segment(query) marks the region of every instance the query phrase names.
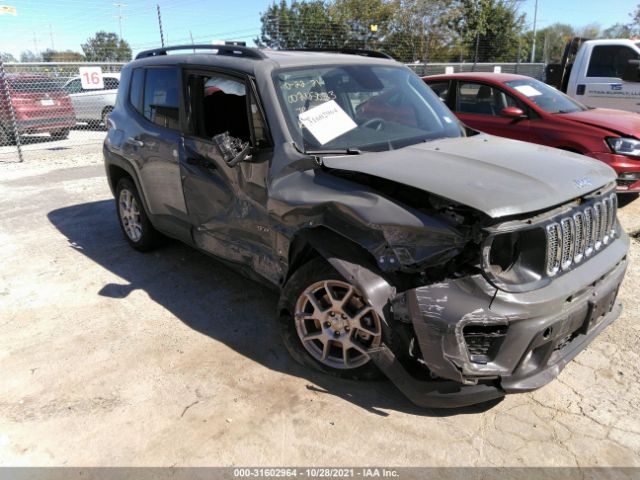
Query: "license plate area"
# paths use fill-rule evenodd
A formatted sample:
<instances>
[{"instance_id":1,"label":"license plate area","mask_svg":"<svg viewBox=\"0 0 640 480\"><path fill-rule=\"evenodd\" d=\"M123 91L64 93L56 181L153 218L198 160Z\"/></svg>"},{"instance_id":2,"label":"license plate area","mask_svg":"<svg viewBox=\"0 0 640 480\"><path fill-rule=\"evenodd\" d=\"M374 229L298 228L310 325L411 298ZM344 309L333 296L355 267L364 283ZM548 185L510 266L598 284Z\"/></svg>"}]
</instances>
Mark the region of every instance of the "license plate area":
<instances>
[{"instance_id":1,"label":"license plate area","mask_svg":"<svg viewBox=\"0 0 640 480\"><path fill-rule=\"evenodd\" d=\"M51 106L55 105L55 103L53 99L42 99L40 102L42 106Z\"/></svg>"},{"instance_id":2,"label":"license plate area","mask_svg":"<svg viewBox=\"0 0 640 480\"><path fill-rule=\"evenodd\" d=\"M619 285L616 288L596 301L589 302L589 315L588 315L584 330L587 332L596 327L613 308L619 289Z\"/></svg>"}]
</instances>

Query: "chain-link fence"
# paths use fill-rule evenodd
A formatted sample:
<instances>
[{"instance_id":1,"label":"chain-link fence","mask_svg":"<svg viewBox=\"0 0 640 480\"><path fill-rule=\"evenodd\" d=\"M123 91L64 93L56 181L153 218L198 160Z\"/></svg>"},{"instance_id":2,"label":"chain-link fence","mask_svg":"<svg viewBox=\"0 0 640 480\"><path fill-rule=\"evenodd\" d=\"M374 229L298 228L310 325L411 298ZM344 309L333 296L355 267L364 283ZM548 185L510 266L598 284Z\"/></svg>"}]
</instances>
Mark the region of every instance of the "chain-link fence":
<instances>
[{"instance_id":1,"label":"chain-link fence","mask_svg":"<svg viewBox=\"0 0 640 480\"><path fill-rule=\"evenodd\" d=\"M56 63L45 62L41 63L0 63L0 161L21 161L25 151L46 148L68 148L79 145L99 144L103 141L107 118L115 103L122 63L109 62L97 63L86 63L66 62Z\"/></svg>"}]
</instances>

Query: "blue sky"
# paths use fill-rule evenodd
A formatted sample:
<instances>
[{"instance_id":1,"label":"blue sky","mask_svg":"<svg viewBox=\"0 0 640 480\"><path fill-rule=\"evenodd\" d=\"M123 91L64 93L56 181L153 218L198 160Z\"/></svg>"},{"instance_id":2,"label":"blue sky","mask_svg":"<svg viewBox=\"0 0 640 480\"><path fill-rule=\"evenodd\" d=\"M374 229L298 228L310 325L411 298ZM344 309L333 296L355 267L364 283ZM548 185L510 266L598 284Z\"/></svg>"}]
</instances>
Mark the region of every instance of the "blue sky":
<instances>
[{"instance_id":1,"label":"blue sky","mask_svg":"<svg viewBox=\"0 0 640 480\"><path fill-rule=\"evenodd\" d=\"M159 45L159 37L155 3L160 3L166 44L190 43L190 31L196 42L208 43L215 39L232 39L245 40L250 44L260 31L260 13L265 11L271 0L159 0L155 1L141 0L0 0L0 4L15 6L18 12L17 17L0 15L0 50L17 55L23 50L43 50L47 48L80 50L80 44L99 30L118 32L118 9L114 4L120 2L126 4L122 9L122 24L123 36L131 45L134 52ZM605 3L600 0L538 0L538 28L560 21L578 27L597 22L604 28L618 22L627 23L630 19L629 14L635 7L635 0L609 0ZM530 26L533 20L534 0L521 0L518 5L521 11L526 14Z\"/></svg>"}]
</instances>

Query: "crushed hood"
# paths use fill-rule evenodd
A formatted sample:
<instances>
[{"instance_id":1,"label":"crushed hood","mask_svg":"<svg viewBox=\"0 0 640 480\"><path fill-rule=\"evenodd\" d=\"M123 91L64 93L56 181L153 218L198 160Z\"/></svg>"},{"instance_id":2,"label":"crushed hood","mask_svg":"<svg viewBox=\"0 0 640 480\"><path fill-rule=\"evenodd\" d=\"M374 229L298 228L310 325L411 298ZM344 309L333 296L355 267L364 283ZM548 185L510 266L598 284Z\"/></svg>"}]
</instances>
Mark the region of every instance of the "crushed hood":
<instances>
[{"instance_id":1,"label":"crushed hood","mask_svg":"<svg viewBox=\"0 0 640 480\"><path fill-rule=\"evenodd\" d=\"M574 121L592 126L603 128L619 134L640 138L640 114L632 112L618 110L599 108L590 110L556 115Z\"/></svg>"},{"instance_id":2,"label":"crushed hood","mask_svg":"<svg viewBox=\"0 0 640 480\"><path fill-rule=\"evenodd\" d=\"M536 211L555 206L590 192L615 180L615 172L603 163L577 154L528 143L481 134L472 137L444 139L417 144L397 150L365 153L355 156L328 156L323 158L324 165L329 168L363 173L405 184L474 208L494 218Z\"/></svg>"}]
</instances>

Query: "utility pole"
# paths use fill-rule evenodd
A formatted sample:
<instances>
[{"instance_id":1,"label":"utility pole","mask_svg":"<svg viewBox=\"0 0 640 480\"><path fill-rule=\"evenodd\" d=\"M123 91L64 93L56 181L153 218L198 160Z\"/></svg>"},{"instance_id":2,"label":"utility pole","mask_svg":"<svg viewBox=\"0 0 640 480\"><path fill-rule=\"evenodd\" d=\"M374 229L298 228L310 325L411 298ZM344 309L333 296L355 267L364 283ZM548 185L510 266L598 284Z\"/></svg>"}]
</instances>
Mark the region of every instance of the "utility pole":
<instances>
[{"instance_id":1,"label":"utility pole","mask_svg":"<svg viewBox=\"0 0 640 480\"><path fill-rule=\"evenodd\" d=\"M193 31L189 30L190 37L192 45L194 45L194 42L192 32ZM195 53L195 47L193 50L193 53Z\"/></svg>"},{"instance_id":2,"label":"utility pole","mask_svg":"<svg viewBox=\"0 0 640 480\"><path fill-rule=\"evenodd\" d=\"M49 31L51 46L51 50L55 50L53 36L51 23L49 23Z\"/></svg>"},{"instance_id":3,"label":"utility pole","mask_svg":"<svg viewBox=\"0 0 640 480\"><path fill-rule=\"evenodd\" d=\"M36 55L39 52L38 47L37 39L35 30L33 33L33 38L35 50Z\"/></svg>"},{"instance_id":4,"label":"utility pole","mask_svg":"<svg viewBox=\"0 0 640 480\"><path fill-rule=\"evenodd\" d=\"M127 4L121 3L114 3L113 5L118 8L118 13L119 14L114 17L118 18L119 28L119 37L121 41L123 39L122 26L122 19L125 18L122 14L122 9L123 7L127 7Z\"/></svg>"},{"instance_id":5,"label":"utility pole","mask_svg":"<svg viewBox=\"0 0 640 480\"><path fill-rule=\"evenodd\" d=\"M536 43L536 28L537 18L538 0L535 0L534 14L533 27L533 39L532 43L531 58L529 62L534 63L535 59Z\"/></svg>"},{"instance_id":6,"label":"utility pole","mask_svg":"<svg viewBox=\"0 0 640 480\"><path fill-rule=\"evenodd\" d=\"M164 41L163 29L162 24L160 7L158 3L157 5L157 12L159 27L161 43L162 48L163 47L165 46Z\"/></svg>"}]
</instances>

